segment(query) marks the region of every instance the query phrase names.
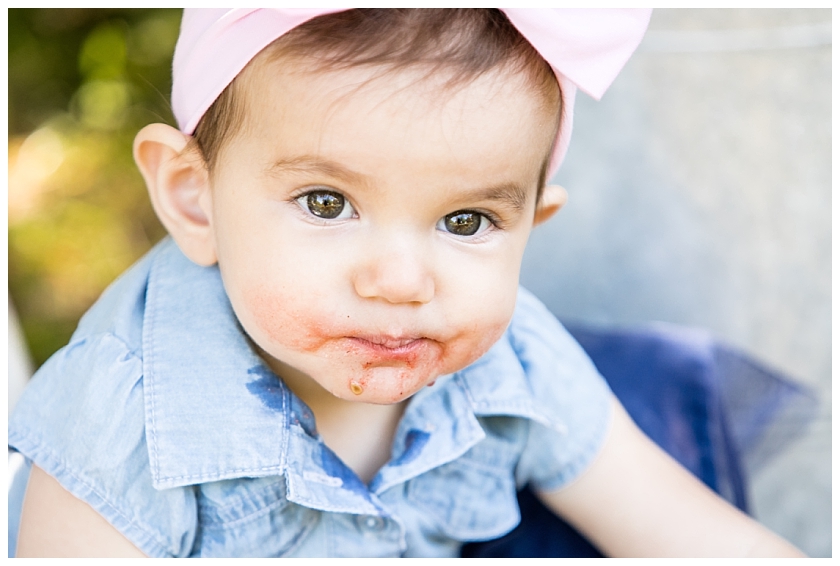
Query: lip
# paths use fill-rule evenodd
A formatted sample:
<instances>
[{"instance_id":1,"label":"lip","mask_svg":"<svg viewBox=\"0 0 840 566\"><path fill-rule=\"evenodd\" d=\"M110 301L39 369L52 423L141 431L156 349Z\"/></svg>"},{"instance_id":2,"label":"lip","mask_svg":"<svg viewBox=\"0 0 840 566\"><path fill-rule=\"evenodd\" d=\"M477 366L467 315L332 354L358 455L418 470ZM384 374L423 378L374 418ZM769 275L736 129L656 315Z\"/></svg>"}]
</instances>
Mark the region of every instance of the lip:
<instances>
[{"instance_id":1,"label":"lip","mask_svg":"<svg viewBox=\"0 0 840 566\"><path fill-rule=\"evenodd\" d=\"M352 336L348 337L351 343L364 349L386 354L391 354L396 355L413 353L422 347L428 339L423 337L411 336L396 337L381 335L375 335L373 336Z\"/></svg>"}]
</instances>

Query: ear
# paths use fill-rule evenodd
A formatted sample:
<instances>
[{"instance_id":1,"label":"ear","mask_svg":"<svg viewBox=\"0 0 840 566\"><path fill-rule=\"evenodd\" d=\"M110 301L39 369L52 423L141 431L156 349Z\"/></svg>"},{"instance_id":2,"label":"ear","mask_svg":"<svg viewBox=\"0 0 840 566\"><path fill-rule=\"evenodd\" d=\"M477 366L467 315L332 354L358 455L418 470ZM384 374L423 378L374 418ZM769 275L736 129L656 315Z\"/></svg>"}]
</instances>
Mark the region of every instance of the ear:
<instances>
[{"instance_id":1,"label":"ear","mask_svg":"<svg viewBox=\"0 0 840 566\"><path fill-rule=\"evenodd\" d=\"M217 261L212 223L212 196L208 172L199 151L188 148L190 137L165 124L150 124L139 131L134 141L134 159L145 181L156 214L184 254L195 263L205 266L212 265Z\"/></svg>"},{"instance_id":2,"label":"ear","mask_svg":"<svg viewBox=\"0 0 840 566\"><path fill-rule=\"evenodd\" d=\"M566 191L563 187L556 185L546 185L536 208L533 225L536 226L548 220L565 205L568 195Z\"/></svg>"}]
</instances>

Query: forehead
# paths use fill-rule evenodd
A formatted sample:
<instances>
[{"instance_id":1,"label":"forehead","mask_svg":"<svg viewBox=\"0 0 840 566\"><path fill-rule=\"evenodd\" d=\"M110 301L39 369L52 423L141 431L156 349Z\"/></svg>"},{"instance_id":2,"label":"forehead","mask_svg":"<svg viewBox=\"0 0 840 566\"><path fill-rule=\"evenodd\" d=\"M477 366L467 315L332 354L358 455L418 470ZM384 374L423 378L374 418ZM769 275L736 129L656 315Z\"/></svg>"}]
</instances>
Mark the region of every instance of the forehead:
<instances>
[{"instance_id":1,"label":"forehead","mask_svg":"<svg viewBox=\"0 0 840 566\"><path fill-rule=\"evenodd\" d=\"M311 60L300 57L267 58L262 56L246 69L238 86L238 99L245 107L245 123L235 143L262 141L265 149L287 154L323 155L342 162L374 166L384 156L404 164L409 161L414 167L432 166L465 174L481 169L486 174L497 168L500 176L514 164L532 171L537 177L547 157L558 126L559 96L555 93L554 100L522 74L503 68L484 73L466 82L453 81L453 70L416 67L396 69L379 66L357 66L340 69L324 69Z\"/></svg>"}]
</instances>

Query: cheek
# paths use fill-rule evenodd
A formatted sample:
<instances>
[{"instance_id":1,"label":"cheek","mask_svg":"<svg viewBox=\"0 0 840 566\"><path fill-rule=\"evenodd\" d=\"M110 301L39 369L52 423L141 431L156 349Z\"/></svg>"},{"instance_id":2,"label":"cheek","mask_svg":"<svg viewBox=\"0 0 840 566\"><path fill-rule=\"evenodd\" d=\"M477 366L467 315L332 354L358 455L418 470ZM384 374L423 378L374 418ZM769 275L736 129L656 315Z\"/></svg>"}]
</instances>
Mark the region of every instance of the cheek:
<instances>
[{"instance_id":1,"label":"cheek","mask_svg":"<svg viewBox=\"0 0 840 566\"><path fill-rule=\"evenodd\" d=\"M487 278L496 284L472 285L473 293L461 295L469 298L469 304L465 308L461 339L453 343L450 354L447 358L446 374L462 369L484 355L504 334L509 324L515 308L517 284L507 284L496 277L495 279ZM452 320L450 324L456 327L460 321Z\"/></svg>"},{"instance_id":2,"label":"cheek","mask_svg":"<svg viewBox=\"0 0 840 566\"><path fill-rule=\"evenodd\" d=\"M441 374L451 373L464 368L477 360L489 350L504 333L509 322L509 317L501 317L494 320L485 320L465 330L462 338L453 342L447 349L444 359L445 365Z\"/></svg>"},{"instance_id":3,"label":"cheek","mask_svg":"<svg viewBox=\"0 0 840 566\"><path fill-rule=\"evenodd\" d=\"M337 329L336 315L327 316L317 308L324 302L308 297L306 304L293 293L286 294L267 287L256 287L244 292L242 299L242 308L237 310L237 316L240 310L244 311L244 316L239 316L246 330L259 345L270 352L273 345L300 351L309 352L317 350L323 343L327 336L332 336Z\"/></svg>"}]
</instances>

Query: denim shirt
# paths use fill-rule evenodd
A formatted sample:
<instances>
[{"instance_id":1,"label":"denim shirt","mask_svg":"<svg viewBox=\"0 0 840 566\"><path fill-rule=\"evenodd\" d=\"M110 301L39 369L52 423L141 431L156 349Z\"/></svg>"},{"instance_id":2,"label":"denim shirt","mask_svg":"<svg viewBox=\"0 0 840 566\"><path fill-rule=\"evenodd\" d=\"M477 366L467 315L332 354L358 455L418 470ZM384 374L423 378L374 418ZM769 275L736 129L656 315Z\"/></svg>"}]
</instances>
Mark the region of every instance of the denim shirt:
<instances>
[{"instance_id":1,"label":"denim shirt","mask_svg":"<svg viewBox=\"0 0 840 566\"><path fill-rule=\"evenodd\" d=\"M411 397L397 429L389 460L367 486L321 441L311 412L257 356L234 316L216 267L199 267L188 260L168 238L118 279L83 318L70 343L45 363L30 383L10 419L8 443L97 511L148 556L456 556L463 542L492 539L510 531L520 521L515 491L528 483L539 490L554 490L570 482L591 462L603 443L610 417L609 390L583 351L538 300L520 288L514 316L504 336L479 360Z\"/></svg>"}]
</instances>

